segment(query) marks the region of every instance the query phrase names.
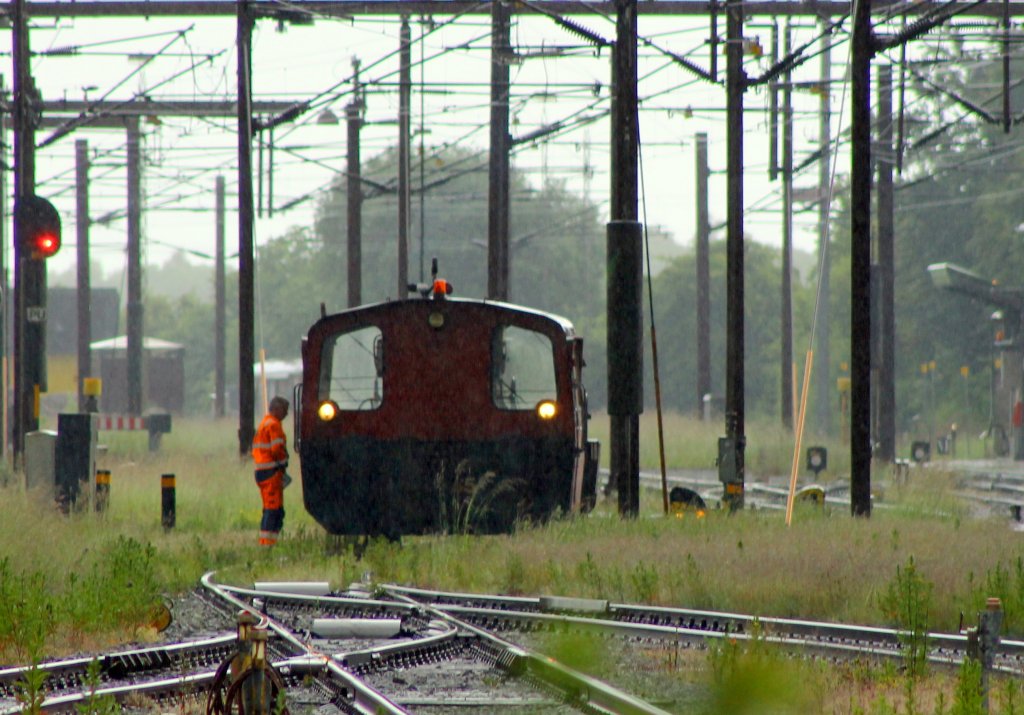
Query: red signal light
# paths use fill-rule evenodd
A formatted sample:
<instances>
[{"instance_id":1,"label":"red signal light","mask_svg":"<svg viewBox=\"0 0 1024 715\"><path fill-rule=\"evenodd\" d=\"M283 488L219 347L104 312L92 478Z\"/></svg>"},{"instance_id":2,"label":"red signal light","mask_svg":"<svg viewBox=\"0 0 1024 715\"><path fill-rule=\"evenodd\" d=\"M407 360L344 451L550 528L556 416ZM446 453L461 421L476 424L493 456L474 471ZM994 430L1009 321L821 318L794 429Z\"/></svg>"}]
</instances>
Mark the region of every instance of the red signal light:
<instances>
[{"instance_id":1,"label":"red signal light","mask_svg":"<svg viewBox=\"0 0 1024 715\"><path fill-rule=\"evenodd\" d=\"M60 237L50 232L42 232L33 237L34 248L33 249L33 255L42 258L48 258L54 255L60 249Z\"/></svg>"}]
</instances>

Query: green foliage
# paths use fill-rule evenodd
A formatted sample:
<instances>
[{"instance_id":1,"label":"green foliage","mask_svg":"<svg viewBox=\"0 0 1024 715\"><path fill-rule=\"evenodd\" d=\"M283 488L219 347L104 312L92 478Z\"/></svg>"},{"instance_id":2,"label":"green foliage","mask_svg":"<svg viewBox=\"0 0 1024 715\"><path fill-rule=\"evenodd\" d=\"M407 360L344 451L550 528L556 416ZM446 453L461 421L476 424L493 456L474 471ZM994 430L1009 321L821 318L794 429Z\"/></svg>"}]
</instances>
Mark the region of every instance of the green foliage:
<instances>
[{"instance_id":1,"label":"green foliage","mask_svg":"<svg viewBox=\"0 0 1024 715\"><path fill-rule=\"evenodd\" d=\"M987 715L989 709L985 706L982 692L982 667L980 662L970 659L965 659L960 669L950 715Z\"/></svg>"},{"instance_id":2,"label":"green foliage","mask_svg":"<svg viewBox=\"0 0 1024 715\"><path fill-rule=\"evenodd\" d=\"M1007 288L1020 287L1024 264L1024 243L1016 227L1021 223L1019 199L1014 185L1024 168L1024 158L1016 148L1017 137L968 113L951 122L948 98L924 95L907 118L908 135L905 145L913 148L905 153L895 210L895 265L897 429L921 439L932 427L943 431L956 421L963 434L979 434L994 418L1005 425L1005 417L990 399L993 357L993 305L934 286L926 269L930 264L951 261ZM936 53L951 55L952 63L939 59L926 70L933 83L978 106L991 106L994 67L957 58L956 41L936 41ZM849 213L845 205L834 221L832 300L829 310L834 334L843 341L835 354L848 354L849 277ZM935 360L936 370L922 375L919 365ZM970 368L967 379L960 374L961 365ZM1013 60L1015 73L1022 69L1019 60ZM1013 95L1014 104L1020 105L1020 94ZM1010 110L1016 117L1019 107Z\"/></svg>"},{"instance_id":3,"label":"green foliage","mask_svg":"<svg viewBox=\"0 0 1024 715\"><path fill-rule=\"evenodd\" d=\"M154 608L160 601L162 584L153 567L155 548L120 536L99 553L84 561L79 570L68 573L62 584L54 584L39 570L16 573L7 557L0 562L0 649L11 649L19 660L33 662L41 656L50 638L60 630L83 632L99 632L132 624L143 625L154 615Z\"/></svg>"},{"instance_id":4,"label":"green foliage","mask_svg":"<svg viewBox=\"0 0 1024 715\"><path fill-rule=\"evenodd\" d=\"M607 670L610 662L610 654L606 643L584 633L571 631L554 632L545 638L539 649L544 654L571 668L590 675L599 676L603 671Z\"/></svg>"},{"instance_id":5,"label":"green foliage","mask_svg":"<svg viewBox=\"0 0 1024 715\"><path fill-rule=\"evenodd\" d=\"M597 597L601 596L605 593L604 580L601 569L596 562L591 552L587 550L585 559L577 564L576 569L576 577L588 590L592 594Z\"/></svg>"},{"instance_id":6,"label":"green foliage","mask_svg":"<svg viewBox=\"0 0 1024 715\"><path fill-rule=\"evenodd\" d=\"M521 595L525 593L526 577L526 569L525 564L521 556L515 553L509 553L506 558L505 577L502 592L514 595Z\"/></svg>"},{"instance_id":7,"label":"green foliage","mask_svg":"<svg viewBox=\"0 0 1024 715\"><path fill-rule=\"evenodd\" d=\"M154 568L155 548L151 545L144 545L133 539L118 536L114 542L106 546L83 575L69 573L64 591L66 598L64 607L78 628L93 630L131 622L140 623L153 613L154 607L159 603L160 585Z\"/></svg>"},{"instance_id":8,"label":"green foliage","mask_svg":"<svg viewBox=\"0 0 1024 715\"><path fill-rule=\"evenodd\" d=\"M651 603L656 602L659 590L659 570L654 564L647 564L642 560L638 562L631 575L631 580L636 596L636 600L645 603Z\"/></svg>"},{"instance_id":9,"label":"green foliage","mask_svg":"<svg viewBox=\"0 0 1024 715\"><path fill-rule=\"evenodd\" d=\"M10 564L9 558L5 557L0 563L0 646L12 647L20 660L34 662L41 656L46 640L54 629L54 604L48 590L45 579L41 573L15 573Z\"/></svg>"},{"instance_id":10,"label":"green foliage","mask_svg":"<svg viewBox=\"0 0 1024 715\"><path fill-rule=\"evenodd\" d=\"M1019 701L1021 697L1022 685L1015 679L1009 678L1004 681L1002 689L1003 697L1003 715L1019 715L1020 711Z\"/></svg>"},{"instance_id":11,"label":"green foliage","mask_svg":"<svg viewBox=\"0 0 1024 715\"><path fill-rule=\"evenodd\" d=\"M596 207L554 182L535 188L513 167L510 220L512 260L510 300L568 317L586 337L595 368L603 364L604 280L604 227ZM272 359L297 359L303 334L319 316L321 303L334 313L348 304L346 179L340 176L320 200L315 225L295 228L260 245L256 262L256 341ZM487 175L485 154L454 147L431 150L421 238L418 220L410 238L408 281L429 280L430 258L438 256L441 274L452 281L457 296L483 298L487 293ZM213 382L213 313L208 299L188 295L172 298L147 297L146 334L186 344L187 408L192 414L208 411ZM367 190L362 213L362 303L407 297L405 287L397 287L397 207L394 191ZM384 186L397 177L397 151L392 148L364 163L363 176ZM227 301L228 345L237 329L237 301ZM237 274L227 275L227 295L236 295ZM237 365L228 360L227 380L236 379ZM600 404L604 386L594 379L596 404ZM424 274L420 272L421 242Z\"/></svg>"},{"instance_id":12,"label":"green foliage","mask_svg":"<svg viewBox=\"0 0 1024 715\"><path fill-rule=\"evenodd\" d=\"M985 608L986 600L990 597L996 597L1000 599L1003 612L1003 628L1009 631L1020 631L1024 626L1024 557L1017 556L1009 568L1003 563L998 563L986 572L984 581L980 583L973 583L969 601L979 611Z\"/></svg>"},{"instance_id":13,"label":"green foliage","mask_svg":"<svg viewBox=\"0 0 1024 715\"><path fill-rule=\"evenodd\" d=\"M187 294L176 299L150 295L146 302L146 334L187 346L184 354L185 394L185 408L188 413L207 414L211 411L211 396L214 390L215 317L211 302ZM237 365L228 360L225 366L228 375L237 380ZM237 314L237 300L228 302L230 314Z\"/></svg>"},{"instance_id":14,"label":"green foliage","mask_svg":"<svg viewBox=\"0 0 1024 715\"><path fill-rule=\"evenodd\" d=\"M750 641L739 641L728 637L709 643L708 656L711 673L711 696L705 711L710 715L739 715L761 713L803 713L812 711L809 692L799 667L780 654L765 641L757 623L755 623Z\"/></svg>"},{"instance_id":15,"label":"green foliage","mask_svg":"<svg viewBox=\"0 0 1024 715\"><path fill-rule=\"evenodd\" d=\"M469 534L491 523L499 523L508 510L509 505L523 489L520 480L500 480L493 471L478 473L470 460L464 460L452 468L445 462L440 463L434 476L434 487L438 497L438 507L437 522L443 532L457 534Z\"/></svg>"},{"instance_id":16,"label":"green foliage","mask_svg":"<svg viewBox=\"0 0 1024 715\"><path fill-rule=\"evenodd\" d=\"M912 681L925 675L927 664L929 623L931 618L933 585L921 575L912 555L904 568L897 567L895 576L879 600L879 605L885 617L902 631L900 638L903 649L903 658L908 680Z\"/></svg>"},{"instance_id":17,"label":"green foliage","mask_svg":"<svg viewBox=\"0 0 1024 715\"><path fill-rule=\"evenodd\" d=\"M748 296L744 311L745 383L746 408L750 415L777 415L779 411L780 293L778 286L781 269L781 256L778 250L749 240L744 251L744 292ZM697 409L697 357L693 342L697 332L696 299L696 256L688 253L672 263L653 280L659 355L672 356L671 360L662 360L660 366L663 404L684 414L693 414ZM726 274L727 265L725 241L713 241L710 246L710 319L712 384L719 398L724 394L725 375L727 287ZM793 283L794 297L794 346L806 345L812 305L813 286L795 279ZM654 404L653 376L649 363L645 386L647 404Z\"/></svg>"},{"instance_id":18,"label":"green foliage","mask_svg":"<svg viewBox=\"0 0 1024 715\"><path fill-rule=\"evenodd\" d=\"M101 665L98 659L94 658L87 667L84 683L88 689L85 699L76 706L76 711L81 715L115 715L121 712L120 706L112 695L100 695L97 691L102 686L101 673Z\"/></svg>"},{"instance_id":19,"label":"green foliage","mask_svg":"<svg viewBox=\"0 0 1024 715\"><path fill-rule=\"evenodd\" d=\"M597 207L570 193L556 182L535 188L513 167L510 173L511 298L515 302L562 314L572 319L596 313L604 298L604 228ZM487 291L487 157L480 151L448 146L429 149L427 191L422 195L424 203L422 228L416 220L409 247L409 281L429 279L430 257L438 257L442 274L453 280L457 296L484 297ZM363 302L372 302L399 297L396 276L398 213L395 193L368 190L362 211ZM318 207L315 238L322 248L320 257L342 294L346 295L346 265L347 181L340 176ZM393 147L364 163L363 177L380 183L393 184L397 175L397 149Z\"/></svg>"},{"instance_id":20,"label":"green foliage","mask_svg":"<svg viewBox=\"0 0 1024 715\"><path fill-rule=\"evenodd\" d=\"M37 667L38 663L34 658L33 666L27 671L22 679L15 684L16 699L23 707L22 712L28 715L36 715L42 712L42 706L46 696L44 688L48 675L45 671Z\"/></svg>"}]
</instances>

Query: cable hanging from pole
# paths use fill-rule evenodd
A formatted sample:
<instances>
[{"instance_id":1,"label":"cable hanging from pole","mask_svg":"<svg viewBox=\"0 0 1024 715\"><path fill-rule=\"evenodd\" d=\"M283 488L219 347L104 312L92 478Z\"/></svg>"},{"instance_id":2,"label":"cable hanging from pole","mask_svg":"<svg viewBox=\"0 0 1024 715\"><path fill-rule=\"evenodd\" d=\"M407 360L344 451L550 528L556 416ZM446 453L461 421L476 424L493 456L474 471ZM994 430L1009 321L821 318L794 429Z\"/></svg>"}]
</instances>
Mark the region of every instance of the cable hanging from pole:
<instances>
[{"instance_id":1,"label":"cable hanging from pole","mask_svg":"<svg viewBox=\"0 0 1024 715\"><path fill-rule=\"evenodd\" d=\"M645 172L644 168L641 133L638 125L637 129L638 143L638 156L641 206L643 215L643 234L647 268L647 287L651 327L650 336L652 351L652 365L654 380L658 438L663 504L663 511L666 516L669 511L669 498L667 484L667 468L665 450L659 362L658 359L653 286L653 274L651 266L651 257L646 198Z\"/></svg>"}]
</instances>

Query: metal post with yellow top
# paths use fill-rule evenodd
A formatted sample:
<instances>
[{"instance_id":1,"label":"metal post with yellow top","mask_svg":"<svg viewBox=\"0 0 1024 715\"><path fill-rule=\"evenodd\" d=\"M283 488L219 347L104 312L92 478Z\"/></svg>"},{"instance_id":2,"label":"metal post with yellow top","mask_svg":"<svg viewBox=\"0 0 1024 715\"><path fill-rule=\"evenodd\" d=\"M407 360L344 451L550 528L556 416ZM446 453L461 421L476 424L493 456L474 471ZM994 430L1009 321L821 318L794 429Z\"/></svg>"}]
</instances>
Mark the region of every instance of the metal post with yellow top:
<instances>
[{"instance_id":1,"label":"metal post with yellow top","mask_svg":"<svg viewBox=\"0 0 1024 715\"><path fill-rule=\"evenodd\" d=\"M85 412L94 413L99 411L98 400L102 393L102 379L94 377L85 377L82 381L82 391L84 399L83 408Z\"/></svg>"}]
</instances>

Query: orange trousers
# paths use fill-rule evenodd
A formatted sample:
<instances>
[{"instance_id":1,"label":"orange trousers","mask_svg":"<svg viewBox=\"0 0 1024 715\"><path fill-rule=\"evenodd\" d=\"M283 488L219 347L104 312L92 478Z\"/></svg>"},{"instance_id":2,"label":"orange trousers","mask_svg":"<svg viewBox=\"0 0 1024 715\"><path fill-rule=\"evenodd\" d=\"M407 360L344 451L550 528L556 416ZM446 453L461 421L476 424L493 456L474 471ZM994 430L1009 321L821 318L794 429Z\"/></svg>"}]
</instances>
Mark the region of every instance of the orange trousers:
<instances>
[{"instance_id":1,"label":"orange trousers","mask_svg":"<svg viewBox=\"0 0 1024 715\"><path fill-rule=\"evenodd\" d=\"M269 470L263 470L262 474L258 471L256 479L260 491L263 507L259 541L260 545L270 546L276 544L280 532L283 526L285 512L283 507L284 475L283 470L275 470L270 477L259 478Z\"/></svg>"}]
</instances>

